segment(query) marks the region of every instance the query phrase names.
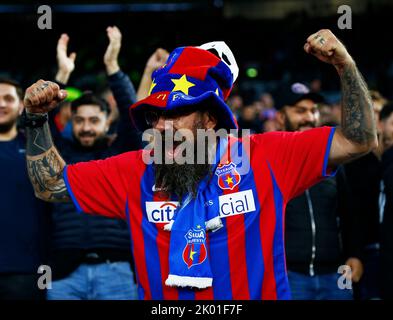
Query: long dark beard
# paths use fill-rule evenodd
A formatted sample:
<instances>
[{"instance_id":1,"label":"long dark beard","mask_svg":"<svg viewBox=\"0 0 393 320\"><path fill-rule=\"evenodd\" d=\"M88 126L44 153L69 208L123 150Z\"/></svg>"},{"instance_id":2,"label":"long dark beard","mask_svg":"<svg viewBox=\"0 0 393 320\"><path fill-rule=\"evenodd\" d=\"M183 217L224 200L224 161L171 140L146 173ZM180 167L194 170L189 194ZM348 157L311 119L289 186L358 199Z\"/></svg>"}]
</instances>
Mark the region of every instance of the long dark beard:
<instances>
[{"instance_id":1,"label":"long dark beard","mask_svg":"<svg viewBox=\"0 0 393 320\"><path fill-rule=\"evenodd\" d=\"M199 182L204 178L211 175L212 167L209 161L209 146L206 139L204 146L205 148L205 158L203 164L197 164L197 146L196 135L195 135L194 146L194 164L179 164L175 162L172 164L154 164L155 170L155 185L170 193L176 195L180 203L184 200L185 194L186 196L189 192L192 197L196 197ZM194 132L198 129L202 129L201 123L197 122L194 127Z\"/></svg>"},{"instance_id":2,"label":"long dark beard","mask_svg":"<svg viewBox=\"0 0 393 320\"><path fill-rule=\"evenodd\" d=\"M180 203L184 200L184 196L189 193L195 199L199 182L208 175L211 176L211 165L207 163L205 164L182 164L180 165L175 163L166 165L162 164L155 165L155 181L156 185L170 193L176 195Z\"/></svg>"}]
</instances>

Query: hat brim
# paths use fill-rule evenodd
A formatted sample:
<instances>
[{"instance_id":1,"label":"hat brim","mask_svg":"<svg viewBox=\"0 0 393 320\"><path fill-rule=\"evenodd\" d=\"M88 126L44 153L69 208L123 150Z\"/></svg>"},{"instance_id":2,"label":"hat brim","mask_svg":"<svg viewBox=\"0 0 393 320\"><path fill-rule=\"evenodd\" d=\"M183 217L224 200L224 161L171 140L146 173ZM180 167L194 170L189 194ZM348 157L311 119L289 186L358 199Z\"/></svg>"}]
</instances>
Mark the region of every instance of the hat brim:
<instances>
[{"instance_id":1,"label":"hat brim","mask_svg":"<svg viewBox=\"0 0 393 320\"><path fill-rule=\"evenodd\" d=\"M303 100L309 100L313 101L313 102L318 104L319 103L325 103L325 99L324 98L321 94L315 92L312 92L305 94L295 100L292 104L293 105Z\"/></svg>"},{"instance_id":2,"label":"hat brim","mask_svg":"<svg viewBox=\"0 0 393 320\"><path fill-rule=\"evenodd\" d=\"M222 128L227 130L234 129L239 129L235 118L232 112L226 103L214 91L208 91L197 97L194 97L177 92L160 92L150 95L146 98L130 106L129 113L132 121L135 127L142 131L150 128L145 119L145 111L155 109L172 111L192 108L196 111L201 108L207 108L215 114L217 118L217 124L215 128L217 130Z\"/></svg>"}]
</instances>

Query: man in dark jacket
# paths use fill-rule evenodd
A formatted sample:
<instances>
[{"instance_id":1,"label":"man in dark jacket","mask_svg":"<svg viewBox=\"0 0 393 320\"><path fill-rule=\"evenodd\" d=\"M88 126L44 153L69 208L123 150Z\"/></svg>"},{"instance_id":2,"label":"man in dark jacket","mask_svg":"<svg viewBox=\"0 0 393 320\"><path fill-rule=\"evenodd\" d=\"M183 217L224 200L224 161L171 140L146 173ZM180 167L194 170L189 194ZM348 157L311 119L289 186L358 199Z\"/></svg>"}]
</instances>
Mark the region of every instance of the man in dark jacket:
<instances>
[{"instance_id":1,"label":"man in dark jacket","mask_svg":"<svg viewBox=\"0 0 393 320\"><path fill-rule=\"evenodd\" d=\"M45 257L46 249L44 245L47 227L47 215L45 211L47 207L43 201L38 200L35 196L28 177L25 156L25 147L26 141L22 131L17 129L17 120L23 109L23 90L17 82L9 79L0 79L0 201L1 205L0 210L0 299L9 299L13 300L20 299L28 300L43 299L46 291L40 289L37 284L39 276L38 269L40 265L45 263Z\"/></svg>"},{"instance_id":2,"label":"man in dark jacket","mask_svg":"<svg viewBox=\"0 0 393 320\"><path fill-rule=\"evenodd\" d=\"M381 228L380 247L380 256L381 254L379 278L381 286L381 297L384 299L393 299L393 217L393 135L393 103L390 103L384 106L380 114L380 128L383 139L382 140L383 149L384 151L382 157L382 170L385 200L386 200L384 207L383 213L380 218L382 222Z\"/></svg>"},{"instance_id":3,"label":"man in dark jacket","mask_svg":"<svg viewBox=\"0 0 393 320\"><path fill-rule=\"evenodd\" d=\"M130 246L130 237L126 223L116 219L111 219L100 216L78 214L74 206L69 203L55 203L52 209L52 251L50 265L52 269L54 282L47 296L49 300L66 299L109 299L113 300L130 299L137 299L137 294L132 267L132 258L129 250ZM107 135L110 124L110 109L108 103L90 92L86 92L71 104L73 140L64 139L57 133L55 138L63 155L70 163L93 160L102 159L127 151L140 148L140 141L128 118L128 106L136 101L135 91L129 79L120 69L117 62L117 57L120 49L121 33L116 27L109 27L107 30L110 41L104 60L107 70L109 86L113 93L119 109L120 117L117 127L117 137L113 142ZM56 77L58 82L67 80L72 69L67 69L74 55L67 56L66 52L58 52L59 72ZM59 41L65 41L65 45L59 49L66 51L68 38L63 34Z\"/></svg>"},{"instance_id":4,"label":"man in dark jacket","mask_svg":"<svg viewBox=\"0 0 393 320\"><path fill-rule=\"evenodd\" d=\"M360 279L362 272L358 242L360 236L357 232L358 223L350 207L350 193L347 187L345 175L342 168L338 169L336 176L322 181L289 202L286 209L286 252L288 275L293 299L303 300L324 299L352 299L352 290L348 290L347 280L343 279L342 271L338 272L340 265L348 265L352 270L345 275L351 274L351 280L355 282ZM286 103L277 114L277 119L282 128L287 131L302 131L316 127L319 121L318 103L323 102L323 96L311 92L304 84L296 83L286 89L285 99Z\"/></svg>"},{"instance_id":5,"label":"man in dark jacket","mask_svg":"<svg viewBox=\"0 0 393 320\"><path fill-rule=\"evenodd\" d=\"M361 280L354 287L354 293L356 298L362 300L371 300L380 299L380 283L379 279L380 273L380 228L384 204L384 186L382 182L382 163L381 158L386 141L382 141L385 129L385 120L389 115L386 109L383 115L384 120L379 121L381 111L387 101L379 92L370 90L370 94L373 104L376 125L378 131L379 147L368 154L345 165L345 170L348 182L350 186L355 199L354 208L356 213L359 218L362 229L362 241L361 245L364 268L364 273Z\"/></svg>"}]
</instances>

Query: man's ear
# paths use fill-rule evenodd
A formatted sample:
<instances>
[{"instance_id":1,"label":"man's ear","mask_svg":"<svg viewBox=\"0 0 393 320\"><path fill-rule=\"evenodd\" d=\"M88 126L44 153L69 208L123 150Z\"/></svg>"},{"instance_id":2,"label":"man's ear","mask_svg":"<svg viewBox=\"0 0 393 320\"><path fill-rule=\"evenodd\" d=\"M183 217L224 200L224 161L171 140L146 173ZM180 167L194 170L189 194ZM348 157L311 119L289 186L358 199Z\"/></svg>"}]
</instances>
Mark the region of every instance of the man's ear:
<instances>
[{"instance_id":1,"label":"man's ear","mask_svg":"<svg viewBox=\"0 0 393 320\"><path fill-rule=\"evenodd\" d=\"M20 101L18 109L18 111L19 117L21 115L24 109L23 101Z\"/></svg>"},{"instance_id":2,"label":"man's ear","mask_svg":"<svg viewBox=\"0 0 393 320\"><path fill-rule=\"evenodd\" d=\"M107 133L109 130L110 126L112 122L111 120L113 120L108 116L106 120L105 127L105 132Z\"/></svg>"},{"instance_id":3,"label":"man's ear","mask_svg":"<svg viewBox=\"0 0 393 320\"><path fill-rule=\"evenodd\" d=\"M204 126L207 129L213 129L215 128L217 124L217 120L216 116L212 113L208 111L207 111L202 114Z\"/></svg>"},{"instance_id":4,"label":"man's ear","mask_svg":"<svg viewBox=\"0 0 393 320\"><path fill-rule=\"evenodd\" d=\"M281 110L276 113L276 117L277 123L278 123L281 130L284 130L285 126L285 121L286 115L284 110Z\"/></svg>"},{"instance_id":5,"label":"man's ear","mask_svg":"<svg viewBox=\"0 0 393 320\"><path fill-rule=\"evenodd\" d=\"M377 132L379 133L383 133L384 124L382 119L382 121L380 120L378 120L376 124L377 128Z\"/></svg>"}]
</instances>

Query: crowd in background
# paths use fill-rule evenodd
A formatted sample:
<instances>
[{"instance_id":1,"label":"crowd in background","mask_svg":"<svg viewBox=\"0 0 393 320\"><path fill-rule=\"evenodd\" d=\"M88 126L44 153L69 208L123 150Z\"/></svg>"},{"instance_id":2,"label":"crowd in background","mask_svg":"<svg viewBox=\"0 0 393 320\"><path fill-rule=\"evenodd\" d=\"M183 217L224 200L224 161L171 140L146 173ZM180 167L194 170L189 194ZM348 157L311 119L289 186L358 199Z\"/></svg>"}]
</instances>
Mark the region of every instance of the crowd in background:
<instances>
[{"instance_id":1,"label":"crowd in background","mask_svg":"<svg viewBox=\"0 0 393 320\"><path fill-rule=\"evenodd\" d=\"M27 176L22 176L20 169L24 166L23 139L23 127L16 129L17 119L23 108L16 108L14 119L8 109L10 104L20 105L23 95L17 83L5 78L0 80L0 162L2 178L0 184L2 209L0 216L0 299L138 299L132 258L129 253L129 237L125 223L110 219L77 214L72 204L45 205L38 200L33 200ZM336 176L310 189L288 204L286 225L288 271L294 299L376 299L393 297L393 246L391 242L392 218L393 176L391 169L391 147L393 143L393 106L379 91L371 90L380 143L379 149L368 155L338 169ZM78 52L69 54L68 45L72 38L65 34L61 35L57 45L57 71L53 80L68 90L69 96L50 117L52 133L67 163L100 159L129 150L135 150L141 147L140 135L129 121L128 106L149 95L152 73L165 63L169 53L160 47L148 58L136 90L132 81L119 64L119 54L122 43L121 31L116 27L107 27L108 44L102 60L106 70L106 86L92 86L94 93L76 88L84 79L74 79L71 75L78 66ZM257 133L282 130L297 131L323 125L339 126L341 119L340 95L320 78L302 76L298 82L293 74L290 81L275 81L276 86L270 85L248 88L241 83L236 85L227 102L236 117L239 127ZM46 293L36 289L37 269L40 264L47 264L52 267L54 279L52 286ZM337 282L341 274L337 270L343 263L351 266L353 290L337 288ZM292 89L294 85L304 86L301 94ZM12 120L9 124L1 118ZM15 191L9 187L16 184ZM18 179L14 173L19 170Z\"/></svg>"}]
</instances>

